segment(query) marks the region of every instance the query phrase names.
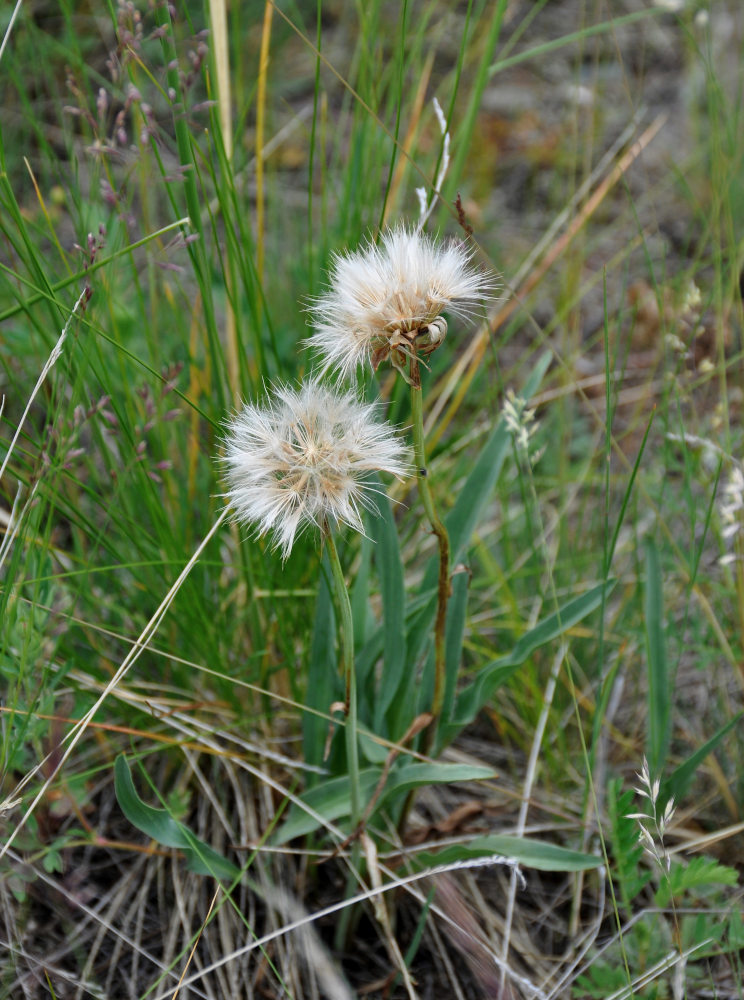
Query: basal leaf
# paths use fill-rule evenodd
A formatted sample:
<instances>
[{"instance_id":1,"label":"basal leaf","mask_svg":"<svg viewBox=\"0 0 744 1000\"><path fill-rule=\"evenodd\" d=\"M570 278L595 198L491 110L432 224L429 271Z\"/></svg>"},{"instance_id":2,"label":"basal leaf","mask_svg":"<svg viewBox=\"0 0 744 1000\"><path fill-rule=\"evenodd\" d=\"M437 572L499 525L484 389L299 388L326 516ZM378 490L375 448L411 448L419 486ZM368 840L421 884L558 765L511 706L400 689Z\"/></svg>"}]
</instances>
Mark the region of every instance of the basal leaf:
<instances>
[{"instance_id":1,"label":"basal leaf","mask_svg":"<svg viewBox=\"0 0 744 1000\"><path fill-rule=\"evenodd\" d=\"M438 763L410 762L392 771L378 801L378 807L392 796L427 785L442 784L449 784L457 782L488 780L497 776L493 769L485 766L448 763Z\"/></svg>"},{"instance_id":2,"label":"basal leaf","mask_svg":"<svg viewBox=\"0 0 744 1000\"><path fill-rule=\"evenodd\" d=\"M400 740L424 705L428 709L431 703L431 670L421 670L422 661L429 656L433 643L433 625L436 612L437 595L435 591L420 595L416 602L416 612L408 619L406 655L407 663L399 690L388 711L388 726L390 737ZM426 687L422 691L422 682Z\"/></svg>"},{"instance_id":3,"label":"basal leaf","mask_svg":"<svg viewBox=\"0 0 744 1000\"><path fill-rule=\"evenodd\" d=\"M278 830L272 839L274 844L282 844L317 830L323 825L321 818L329 822L334 822L350 814L350 798L349 779L346 775L324 781L305 791L298 799L307 806L309 811L303 810L301 806L293 804L287 819ZM381 768L373 767L361 771L359 776L360 800L363 808L371 797L381 773Z\"/></svg>"},{"instance_id":4,"label":"basal leaf","mask_svg":"<svg viewBox=\"0 0 744 1000\"><path fill-rule=\"evenodd\" d=\"M217 878L233 881L241 876L241 870L200 839L181 823L176 820L165 810L148 805L139 796L135 788L126 757L122 753L115 759L114 770L115 794L120 807L129 822L147 836L163 846L180 850L184 854L189 869L198 874L212 875Z\"/></svg>"},{"instance_id":5,"label":"basal leaf","mask_svg":"<svg viewBox=\"0 0 744 1000\"><path fill-rule=\"evenodd\" d=\"M294 805L287 820L276 833L273 843L281 844L319 829L323 825L318 816L329 822L335 822L350 816L350 795L348 778L344 776L325 781L302 794L299 799L311 810L305 813L300 806ZM491 768L471 765L411 762L392 769L376 804L376 812L391 796L402 794L425 785L489 779L495 777L495 773ZM383 770L376 767L363 770L360 775L360 797L363 808L371 799Z\"/></svg>"},{"instance_id":6,"label":"basal leaf","mask_svg":"<svg viewBox=\"0 0 744 1000\"><path fill-rule=\"evenodd\" d=\"M478 674L475 681L463 690L456 699L454 722L443 729L443 743L452 738L468 723L472 721L497 688L507 680L527 659L536 649L562 635L598 607L601 603L604 588L614 586L614 580L595 586L584 594L567 602L562 608L545 618L522 636L510 652L486 665Z\"/></svg>"},{"instance_id":7,"label":"basal leaf","mask_svg":"<svg viewBox=\"0 0 744 1000\"><path fill-rule=\"evenodd\" d=\"M452 577L452 591L447 610L445 659L446 667L446 678L444 698L440 722L445 725L452 717L455 701L457 681L462 658L462 649L465 629L469 583L469 574L465 571L455 573Z\"/></svg>"},{"instance_id":8,"label":"basal leaf","mask_svg":"<svg viewBox=\"0 0 744 1000\"><path fill-rule=\"evenodd\" d=\"M509 835L496 834L479 837L461 844L450 845L436 852L421 852L416 857L417 863L426 867L430 867L494 855L499 855L516 861L526 867L547 871L562 872L572 872L596 868L603 864L602 858L558 846L547 842Z\"/></svg>"}]
</instances>

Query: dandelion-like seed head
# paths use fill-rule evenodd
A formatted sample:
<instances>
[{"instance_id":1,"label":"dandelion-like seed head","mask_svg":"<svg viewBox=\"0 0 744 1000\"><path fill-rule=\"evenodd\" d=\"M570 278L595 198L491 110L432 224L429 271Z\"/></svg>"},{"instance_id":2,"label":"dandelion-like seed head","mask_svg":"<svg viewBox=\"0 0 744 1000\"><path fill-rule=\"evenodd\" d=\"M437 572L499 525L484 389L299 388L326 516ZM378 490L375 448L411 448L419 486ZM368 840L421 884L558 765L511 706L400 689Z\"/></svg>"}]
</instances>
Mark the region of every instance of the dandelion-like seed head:
<instances>
[{"instance_id":1,"label":"dandelion-like seed head","mask_svg":"<svg viewBox=\"0 0 744 1000\"><path fill-rule=\"evenodd\" d=\"M426 356L440 345L447 331L447 322L441 314L445 311L467 318L479 301L493 292L493 281L472 265L472 251L456 241L439 242L419 231L401 225L384 233L378 246L369 242L356 251L334 256L330 272L328 290L309 306L314 329L308 343L320 353L322 372L333 370L346 377L353 376L360 365L369 364L375 370L387 359L404 374L409 359L414 356Z\"/></svg>"},{"instance_id":2,"label":"dandelion-like seed head","mask_svg":"<svg viewBox=\"0 0 744 1000\"><path fill-rule=\"evenodd\" d=\"M313 380L296 389L278 385L265 405L246 404L231 421L225 441L226 497L238 522L253 525L260 536L270 532L286 560L299 533L310 524L323 529L344 524L363 532L361 508L374 508L374 473L385 472L400 477L407 471L406 450L392 426L377 419L377 405L360 402L354 394L336 391Z\"/></svg>"}]
</instances>

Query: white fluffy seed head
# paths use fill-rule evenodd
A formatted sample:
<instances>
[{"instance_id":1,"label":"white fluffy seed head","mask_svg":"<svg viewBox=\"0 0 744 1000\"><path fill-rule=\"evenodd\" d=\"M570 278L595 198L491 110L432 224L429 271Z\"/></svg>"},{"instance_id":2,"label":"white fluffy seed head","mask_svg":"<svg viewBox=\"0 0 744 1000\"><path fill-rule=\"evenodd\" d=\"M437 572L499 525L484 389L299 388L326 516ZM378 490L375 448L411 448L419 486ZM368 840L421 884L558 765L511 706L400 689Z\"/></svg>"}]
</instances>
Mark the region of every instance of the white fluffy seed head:
<instances>
[{"instance_id":1,"label":"white fluffy seed head","mask_svg":"<svg viewBox=\"0 0 744 1000\"><path fill-rule=\"evenodd\" d=\"M320 354L322 372L333 370L346 377L353 376L359 365L371 364L374 369L394 351L407 355L420 335L425 354L441 343L447 325L439 316L444 310L464 318L473 312L478 302L492 293L494 288L492 278L473 267L471 250L456 241L438 242L425 234L401 225L382 234L379 246L369 242L356 251L334 256L329 275L329 289L309 305L313 330L308 342Z\"/></svg>"},{"instance_id":2,"label":"white fluffy seed head","mask_svg":"<svg viewBox=\"0 0 744 1000\"><path fill-rule=\"evenodd\" d=\"M226 497L237 521L253 525L257 534L272 533L284 559L290 554L296 535L309 525L325 528L346 524L362 532L361 507L373 508L374 474L381 471L400 477L407 472L406 450L391 424L377 420L377 405L363 403L352 393L343 393L311 380L296 391L287 386L277 385L266 405L247 404L232 418L224 444Z\"/></svg>"}]
</instances>

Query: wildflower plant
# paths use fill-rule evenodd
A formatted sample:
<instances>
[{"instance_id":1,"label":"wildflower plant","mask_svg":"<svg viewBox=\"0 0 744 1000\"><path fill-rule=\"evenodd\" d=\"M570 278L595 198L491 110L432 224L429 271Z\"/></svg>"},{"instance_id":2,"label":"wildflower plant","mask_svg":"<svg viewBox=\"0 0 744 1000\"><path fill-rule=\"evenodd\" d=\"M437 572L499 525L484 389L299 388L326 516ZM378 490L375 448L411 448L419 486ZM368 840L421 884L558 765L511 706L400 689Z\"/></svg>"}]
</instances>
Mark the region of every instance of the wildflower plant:
<instances>
[{"instance_id":1,"label":"wildflower plant","mask_svg":"<svg viewBox=\"0 0 744 1000\"><path fill-rule=\"evenodd\" d=\"M248 403L231 419L224 442L223 465L226 501L236 521L270 540L284 561L305 529L319 532L330 569L330 581L321 575L306 689L307 711L303 726L308 782L273 839L280 844L317 830L321 817L347 819L352 873L362 872L360 844L368 825L381 812L390 831L404 829L413 789L427 785L493 777L490 768L410 759L402 752L425 729L424 748L432 757L475 715L500 680L492 677L490 664L462 693L457 688L467 606L467 573L450 574L451 561L463 558L478 517L499 475L511 431L502 419L493 430L445 524L437 512L426 465L421 368L446 337L449 317L468 320L494 289L493 277L475 265L473 249L461 241L436 239L422 232L431 209L424 198L418 226L398 224L356 250L333 257L327 290L309 304L312 328L308 343L317 355L317 373L296 389L277 384L263 403ZM389 362L410 389L413 456L423 510L438 544L438 564L427 567L418 594L409 599L395 518L377 478L379 472L402 478L409 470L408 453L393 427L378 420L377 408L344 386ZM339 706L335 674L329 667L328 635L334 630L331 595L335 597L342 673L345 680L345 755L337 755L329 738L325 714ZM359 573L354 585L354 611L336 545L336 534L344 526L364 534ZM383 615L376 630L365 606L369 582L370 544L374 546ZM559 631L597 606L598 592L582 596L554 620ZM547 355L536 366L522 392L529 401L548 365ZM551 620L540 624L541 642L558 634ZM337 944L344 944L349 915L337 927ZM436 198L447 164L447 148L434 190ZM508 661L514 669L524 660L522 650ZM442 114L438 113L446 147L448 138ZM330 775L323 779L312 777L321 769ZM361 625L355 647L354 623Z\"/></svg>"},{"instance_id":2,"label":"wildflower plant","mask_svg":"<svg viewBox=\"0 0 744 1000\"><path fill-rule=\"evenodd\" d=\"M352 828L360 818L360 787L356 723L357 703L353 626L350 599L333 534L343 523L362 533L361 507L375 508L371 494L376 488L369 476L381 471L400 477L406 472L405 449L391 425L377 421L376 405L361 403L353 393L345 393L310 380L296 391L286 386L275 386L272 397L262 406L247 403L231 421L225 442L226 496L237 521L254 526L260 536L270 532L286 560L299 532L309 525L318 529L327 547L340 614L340 644L345 681L346 745L349 773Z\"/></svg>"},{"instance_id":3,"label":"wildflower plant","mask_svg":"<svg viewBox=\"0 0 744 1000\"><path fill-rule=\"evenodd\" d=\"M338 19L330 6L149 3L128 0L80 5L11 3L0 34L4 109L0 140L0 440L0 814L0 894L5 922L0 964L9 995L45 980L50 992L122 996L355 996L374 990L416 997L415 977L434 995L586 996L724 993L741 980L742 923L737 874L699 853L736 835L744 552L737 249L740 75L732 74L731 3L667 19L649 4L612 46L619 62L583 67L585 43L613 28L578 4L546 25L544 5L412 5L366 4ZM498 109L557 43L556 86L583 70L557 110L556 142L538 150L523 127L493 170L504 136ZM674 102L670 130L636 115L648 59L683 46L686 56L665 80L701 92L696 102ZM412 401L395 419L412 427L419 490L411 511L388 500L389 476L407 475L405 440L373 406L376 373ZM495 283L476 255L466 209L509 270L513 300L483 312ZM350 901L369 914L344 954L329 955L326 940ZM302 385L292 381L311 354L298 351L297 303L312 289L308 330L318 374ZM649 762L636 805L619 777L646 744ZM485 868L462 880L457 870L498 860L516 873L503 893ZM552 194L528 220L520 193L539 180ZM531 878L527 896L517 892L516 864L565 874ZM694 775L713 749L717 758L697 799L689 794ZM330 239L337 250L326 289L316 266ZM701 436L660 448L660 435L684 425ZM438 349L448 337L461 341L451 372ZM548 470L536 481L531 468L549 440ZM553 903L550 935L528 933ZM498 351L498 377L483 371L489 345ZM613 115L584 113L590 101L613 102ZM616 911L618 945L609 951L610 906ZM353 892L338 887L341 868L352 870ZM668 184L669 135L679 183ZM240 392L251 402L224 425ZM391 221L367 237L362 226L379 217ZM224 434L220 463L204 454ZM493 385L515 387L498 407ZM566 636L564 659L547 650ZM645 571L637 548L650 535ZM455 488L441 496L440 469Z\"/></svg>"},{"instance_id":4,"label":"wildflower plant","mask_svg":"<svg viewBox=\"0 0 744 1000\"><path fill-rule=\"evenodd\" d=\"M445 632L448 600L450 595L450 545L447 530L438 514L428 478L423 421L423 406L420 363L442 345L449 327L444 312L466 319L493 289L492 279L473 265L473 250L454 240L439 242L422 231L422 226L413 229L401 224L383 233L378 245L370 241L359 250L334 256L330 272L328 289L309 306L314 329L309 342L319 355L321 373L333 372L344 378L355 377L360 367L368 367L376 372L382 363L388 360L410 387L413 447L419 491L424 509L439 548L438 601L434 634L435 656L434 685L431 708L433 723L428 741L432 743L444 696L446 664Z\"/></svg>"}]
</instances>

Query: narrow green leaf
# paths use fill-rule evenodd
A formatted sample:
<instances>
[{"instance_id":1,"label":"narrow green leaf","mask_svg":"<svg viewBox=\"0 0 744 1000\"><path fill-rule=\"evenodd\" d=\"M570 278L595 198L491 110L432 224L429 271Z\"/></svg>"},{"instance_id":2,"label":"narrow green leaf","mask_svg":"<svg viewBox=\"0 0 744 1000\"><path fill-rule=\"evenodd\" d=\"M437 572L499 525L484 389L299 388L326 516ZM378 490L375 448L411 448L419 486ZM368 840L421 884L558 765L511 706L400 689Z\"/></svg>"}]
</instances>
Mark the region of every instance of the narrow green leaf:
<instances>
[{"instance_id":1,"label":"narrow green leaf","mask_svg":"<svg viewBox=\"0 0 744 1000\"><path fill-rule=\"evenodd\" d=\"M436 607L436 592L413 596L405 605L406 650L406 664L401 677L398 690L389 707L385 725L385 735L391 739L399 739L405 732L415 714L412 707L416 703L415 692L418 665L426 642L430 640L433 620ZM370 679L374 666L383 654L385 634L384 621L375 631L356 658L357 675L361 690L363 685L371 701L376 695Z\"/></svg>"},{"instance_id":2,"label":"narrow green leaf","mask_svg":"<svg viewBox=\"0 0 744 1000\"><path fill-rule=\"evenodd\" d=\"M644 601L646 644L648 673L648 736L647 755L652 776L658 775L663 771L669 743L670 725L670 679L668 673L664 627L663 586L658 550L653 539L647 538L645 543L646 557L646 579Z\"/></svg>"},{"instance_id":3,"label":"narrow green leaf","mask_svg":"<svg viewBox=\"0 0 744 1000\"><path fill-rule=\"evenodd\" d=\"M436 612L437 596L435 591L420 595L421 602L416 613L409 618L407 633L407 663L399 690L388 711L388 726L390 737L399 740L405 733L413 720L424 707L430 707L433 687L433 625Z\"/></svg>"},{"instance_id":4,"label":"narrow green leaf","mask_svg":"<svg viewBox=\"0 0 744 1000\"><path fill-rule=\"evenodd\" d=\"M602 858L536 840L509 835L488 835L479 837L465 843L452 845L435 852L421 852L416 857L417 863L423 867L430 867L494 855L499 855L517 861L520 865L544 871L563 872L573 872L596 868L603 864Z\"/></svg>"},{"instance_id":5,"label":"narrow green leaf","mask_svg":"<svg viewBox=\"0 0 744 1000\"><path fill-rule=\"evenodd\" d=\"M637 475L645 449L654 417L654 410L648 421L622 500L612 537L608 544L609 520L611 451L612 447L611 419L607 419L605 501L605 550L603 575L607 576L613 559L620 532L623 525ZM616 675L621 663L619 657L606 673L602 682L593 721L585 795L588 795L590 777L594 772L594 765L609 701L614 687ZM603 663L605 659L604 601L600 608L598 655L598 662ZM611 371L609 357L609 333L606 302L605 298L605 329L606 373ZM606 413L611 416L612 411L610 389L613 380L608 376L606 380Z\"/></svg>"},{"instance_id":6,"label":"narrow green leaf","mask_svg":"<svg viewBox=\"0 0 744 1000\"><path fill-rule=\"evenodd\" d=\"M360 729L358 734L361 753L369 763L382 766L385 762L390 752L390 748L386 745L372 738L372 736Z\"/></svg>"},{"instance_id":7,"label":"narrow green leaf","mask_svg":"<svg viewBox=\"0 0 744 1000\"><path fill-rule=\"evenodd\" d=\"M144 834L166 847L181 849L190 846L182 827L166 810L149 806L139 797L133 782L126 757L121 753L114 762L115 793L120 807L129 821Z\"/></svg>"},{"instance_id":8,"label":"narrow green leaf","mask_svg":"<svg viewBox=\"0 0 744 1000\"><path fill-rule=\"evenodd\" d=\"M126 757L121 753L114 763L114 784L116 797L122 811L131 824L162 846L180 850L184 855L189 869L198 874L204 874L227 880L233 881L241 876L241 870L201 840L186 827L171 816L166 810L150 806L140 798L135 788Z\"/></svg>"},{"instance_id":9,"label":"narrow green leaf","mask_svg":"<svg viewBox=\"0 0 744 1000\"><path fill-rule=\"evenodd\" d=\"M474 82L464 111L459 110L455 117L458 122L453 144L454 153L445 182L443 194L443 206L454 200L456 185L461 183L462 171L472 148L471 141L478 122L478 114L483 93L488 83L489 71L500 36L504 18L508 5L508 0L497 0L489 5L488 26L481 29L482 22L478 22L477 50L479 54L477 65L469 65L469 72L474 73ZM455 93L449 111L450 121L453 113ZM468 53L476 51L475 46L468 48ZM461 51L465 50L465 39L463 38Z\"/></svg>"},{"instance_id":10,"label":"narrow green leaf","mask_svg":"<svg viewBox=\"0 0 744 1000\"><path fill-rule=\"evenodd\" d=\"M716 733L692 754L689 758L676 768L666 780L662 781L660 799L662 809L671 796L678 801L685 795L697 769L703 761L715 748L733 727L740 723L744 716L744 712L739 712Z\"/></svg>"},{"instance_id":11,"label":"narrow green leaf","mask_svg":"<svg viewBox=\"0 0 744 1000\"><path fill-rule=\"evenodd\" d=\"M464 557L464 551L469 543L498 479L510 445L510 436L503 419L499 418L491 435L481 452L454 506L444 521L449 535L453 565ZM438 569L436 561L432 559L425 574L422 590L429 590L436 586Z\"/></svg>"},{"instance_id":12,"label":"narrow green leaf","mask_svg":"<svg viewBox=\"0 0 744 1000\"><path fill-rule=\"evenodd\" d=\"M372 620L369 604L371 558L374 544L371 538L362 535L359 566L350 595L354 635L355 648L360 649L365 645L374 624Z\"/></svg>"},{"instance_id":13,"label":"narrow green leaf","mask_svg":"<svg viewBox=\"0 0 744 1000\"><path fill-rule=\"evenodd\" d=\"M739 951L744 949L744 917L739 909L730 914L726 926L726 939L724 945L726 952L730 953Z\"/></svg>"},{"instance_id":14,"label":"narrow green leaf","mask_svg":"<svg viewBox=\"0 0 744 1000\"><path fill-rule=\"evenodd\" d=\"M558 37L497 61L489 67L489 77L523 62L533 60L538 63L550 57L555 50L577 43L583 46L588 38L606 33L613 34L622 26L657 15L665 9L660 4L655 8L651 6L592 25L583 25L578 31L562 34Z\"/></svg>"},{"instance_id":15,"label":"narrow green leaf","mask_svg":"<svg viewBox=\"0 0 744 1000\"><path fill-rule=\"evenodd\" d=\"M213 370L221 372L225 370L225 352L221 342L216 317L210 266L207 255L207 243L203 225L202 204L197 183L199 164L196 160L197 146L184 115L174 112L173 125L179 159L183 172L178 184L166 180L165 189L175 210L178 198L175 192L182 188L184 193L190 222L202 238L188 244L187 249L201 293L201 304ZM181 83L179 76L175 36L170 7L155 7L155 17L161 30L160 39L169 87L178 93ZM212 388L218 399L220 410L226 411L225 381L216 377L212 382ZM151 137L151 147L165 179L165 169L154 137Z\"/></svg>"},{"instance_id":16,"label":"narrow green leaf","mask_svg":"<svg viewBox=\"0 0 744 1000\"><path fill-rule=\"evenodd\" d=\"M452 509L445 520L445 525L449 534L453 566L462 559L498 480L506 456L509 452L511 436L503 420L499 418L490 437L483 448ZM551 353L545 352L536 363L521 393L528 400L537 390L551 360ZM427 569L422 590L436 588L438 568L434 559Z\"/></svg>"},{"instance_id":17,"label":"narrow green leaf","mask_svg":"<svg viewBox=\"0 0 744 1000\"><path fill-rule=\"evenodd\" d=\"M447 763L436 763L410 762L392 771L377 803L378 809L390 797L427 785L442 784L449 784L457 782L476 781L493 779L497 776L493 769L485 766Z\"/></svg>"},{"instance_id":18,"label":"narrow green leaf","mask_svg":"<svg viewBox=\"0 0 744 1000\"><path fill-rule=\"evenodd\" d=\"M450 725L442 728L442 738L443 744L454 737L464 725L472 721L497 688L507 680L527 659L536 649L562 635L602 604L605 587L613 588L614 580L607 583L600 583L584 594L568 602L560 609L543 620L522 636L511 651L488 664L478 674L475 681L461 692L456 701L454 722Z\"/></svg>"},{"instance_id":19,"label":"narrow green leaf","mask_svg":"<svg viewBox=\"0 0 744 1000\"><path fill-rule=\"evenodd\" d=\"M450 541L451 565L455 566L466 557L466 550L497 482L510 447L511 437L503 419L499 418L491 435L480 453L470 474L445 522ZM425 571L420 593L432 592L434 597L419 617L413 622L408 634L409 655L407 672L409 681L408 691L402 691L398 704L398 725L391 732L401 735L415 713L410 712L403 718L402 706L412 704L412 693L417 671L423 657L426 641L430 640L437 606L436 597L438 560L433 557ZM536 363L522 390L522 394L527 400L536 393L551 360L551 352L545 352ZM425 685L431 686L432 663L427 661ZM443 738L448 728L446 724L440 725L439 736L442 745L448 741ZM461 727L457 725L450 732L450 740ZM420 686L417 693L423 694L424 690ZM452 662L448 655L448 671ZM464 607L457 610L464 613Z\"/></svg>"},{"instance_id":20,"label":"narrow green leaf","mask_svg":"<svg viewBox=\"0 0 744 1000\"><path fill-rule=\"evenodd\" d=\"M405 605L405 583L398 536L389 500L383 498L379 505L379 514L369 521L369 530L376 543L374 555L379 577L382 598L384 627L383 650L383 669L374 705L375 710L374 729L380 735L388 735L384 723L385 715L399 688L406 666Z\"/></svg>"},{"instance_id":21,"label":"narrow green leaf","mask_svg":"<svg viewBox=\"0 0 744 1000\"><path fill-rule=\"evenodd\" d=\"M457 681L461 663L463 642L465 630L469 584L469 576L468 571L462 570L452 575L452 591L447 610L445 662L446 666L446 676L445 691L440 724L446 724L452 717L455 701Z\"/></svg>"},{"instance_id":22,"label":"narrow green leaf","mask_svg":"<svg viewBox=\"0 0 744 1000\"><path fill-rule=\"evenodd\" d=\"M299 800L320 817L329 822L334 822L350 814L350 802L349 779L344 775L318 784L301 795ZM277 831L272 839L272 843L279 845L317 830L322 826L322 822L303 810L301 806L293 804L287 819ZM361 771L359 777L360 799L363 806L370 799L381 773L381 768L375 767Z\"/></svg>"},{"instance_id":23,"label":"narrow green leaf","mask_svg":"<svg viewBox=\"0 0 744 1000\"><path fill-rule=\"evenodd\" d=\"M424 785L491 779L495 777L495 772L489 767L470 765L413 762L405 764L392 770L376 804L375 813L391 796L402 794ZM345 775L324 782L305 792L300 798L301 802L329 823L349 817L350 809L349 781ZM302 807L293 805L290 815L271 841L276 844L282 844L317 830L322 824L315 816L302 811ZM370 801L383 770L375 766L360 772L360 799L363 806Z\"/></svg>"}]
</instances>

